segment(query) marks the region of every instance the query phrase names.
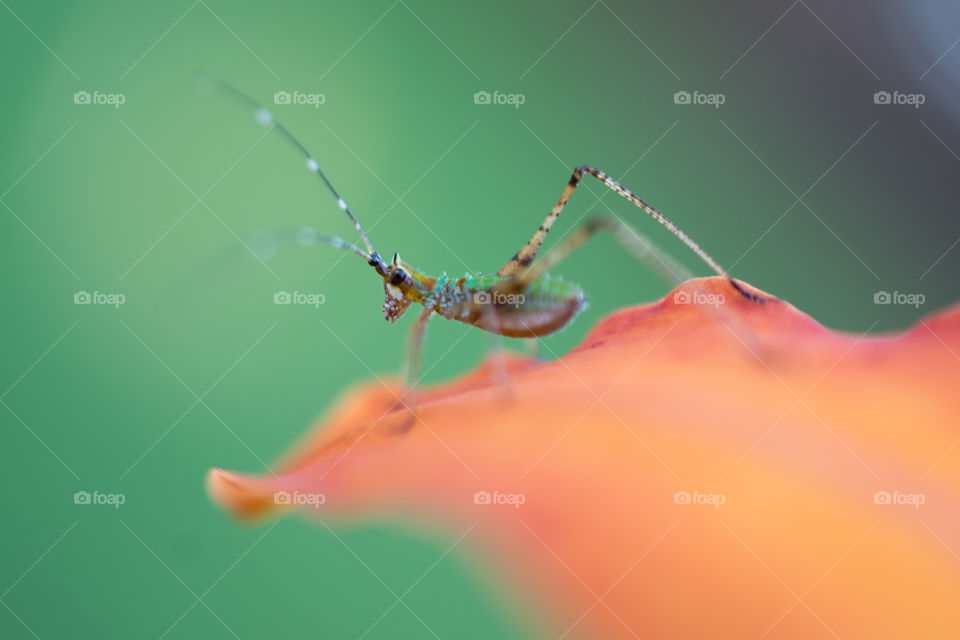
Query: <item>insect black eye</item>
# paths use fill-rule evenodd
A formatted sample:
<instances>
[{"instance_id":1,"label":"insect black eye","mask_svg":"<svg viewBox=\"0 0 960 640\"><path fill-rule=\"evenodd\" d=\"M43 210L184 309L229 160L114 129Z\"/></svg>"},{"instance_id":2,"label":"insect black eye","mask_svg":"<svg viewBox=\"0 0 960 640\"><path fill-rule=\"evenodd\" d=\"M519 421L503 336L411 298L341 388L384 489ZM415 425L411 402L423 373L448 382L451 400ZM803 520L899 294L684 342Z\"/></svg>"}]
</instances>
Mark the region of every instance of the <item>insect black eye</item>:
<instances>
[{"instance_id":1,"label":"insect black eye","mask_svg":"<svg viewBox=\"0 0 960 640\"><path fill-rule=\"evenodd\" d=\"M406 274L403 269L396 269L392 274L390 279L390 283L395 286L400 284L406 279Z\"/></svg>"}]
</instances>

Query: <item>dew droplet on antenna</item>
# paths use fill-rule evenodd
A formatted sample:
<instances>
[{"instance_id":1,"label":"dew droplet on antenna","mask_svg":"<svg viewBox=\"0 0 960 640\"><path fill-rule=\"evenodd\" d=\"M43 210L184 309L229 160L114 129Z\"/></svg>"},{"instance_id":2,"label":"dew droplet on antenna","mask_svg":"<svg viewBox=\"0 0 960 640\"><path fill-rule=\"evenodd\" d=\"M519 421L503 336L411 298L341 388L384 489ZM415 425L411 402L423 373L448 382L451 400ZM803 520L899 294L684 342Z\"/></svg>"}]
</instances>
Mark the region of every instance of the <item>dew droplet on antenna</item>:
<instances>
[{"instance_id":1,"label":"dew droplet on antenna","mask_svg":"<svg viewBox=\"0 0 960 640\"><path fill-rule=\"evenodd\" d=\"M254 112L255 120L261 125L265 127L272 126L275 122L273 115L266 109L262 107L258 107Z\"/></svg>"}]
</instances>

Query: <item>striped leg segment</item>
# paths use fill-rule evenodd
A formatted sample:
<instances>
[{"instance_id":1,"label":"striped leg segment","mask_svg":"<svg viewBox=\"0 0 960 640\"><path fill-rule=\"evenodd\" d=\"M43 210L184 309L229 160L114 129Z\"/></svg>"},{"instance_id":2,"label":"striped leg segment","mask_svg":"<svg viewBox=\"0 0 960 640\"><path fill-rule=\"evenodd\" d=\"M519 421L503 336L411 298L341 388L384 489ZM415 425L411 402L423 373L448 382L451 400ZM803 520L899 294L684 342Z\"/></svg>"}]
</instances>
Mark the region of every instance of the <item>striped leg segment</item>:
<instances>
[{"instance_id":1,"label":"striped leg segment","mask_svg":"<svg viewBox=\"0 0 960 640\"><path fill-rule=\"evenodd\" d=\"M607 215L598 215L572 231L560 242L549 250L542 258L529 268L517 274L511 279L505 282L504 286L512 290L522 290L541 277L583 244L597 232L603 230L608 232L630 253L669 283L674 286L693 277L686 268L667 254L658 249L647 239L629 225L616 217Z\"/></svg>"},{"instance_id":2,"label":"striped leg segment","mask_svg":"<svg viewBox=\"0 0 960 640\"><path fill-rule=\"evenodd\" d=\"M548 233L557 219L584 174L580 168L576 168L560 199L528 242L498 271L497 275L503 277L512 276L522 271L531 265Z\"/></svg>"},{"instance_id":3,"label":"striped leg segment","mask_svg":"<svg viewBox=\"0 0 960 640\"><path fill-rule=\"evenodd\" d=\"M657 271L674 285L689 279L689 274L683 266L672 262L671 258L656 249L628 224L613 216L599 215L591 219L568 234L527 270L499 284L502 293L515 293L524 290L581 246L597 232L603 230L608 231L631 253L640 260ZM753 331L743 321L742 317L726 308L705 306L704 311L722 324L736 337L735 346L743 349L744 353L754 357L758 354L766 354L767 347ZM749 300L766 302L765 298L755 295L748 295Z\"/></svg>"},{"instance_id":4,"label":"striped leg segment","mask_svg":"<svg viewBox=\"0 0 960 640\"><path fill-rule=\"evenodd\" d=\"M497 273L501 276L515 276L524 272L533 262L546 236L582 178L586 174L592 175L614 191L637 206L668 229L720 276L726 278L739 293L750 300L761 303L767 300L750 292L735 280L708 254L691 238L671 221L641 199L635 194L598 169L585 165L576 168L560 199L550 212L528 243L519 251Z\"/></svg>"}]
</instances>

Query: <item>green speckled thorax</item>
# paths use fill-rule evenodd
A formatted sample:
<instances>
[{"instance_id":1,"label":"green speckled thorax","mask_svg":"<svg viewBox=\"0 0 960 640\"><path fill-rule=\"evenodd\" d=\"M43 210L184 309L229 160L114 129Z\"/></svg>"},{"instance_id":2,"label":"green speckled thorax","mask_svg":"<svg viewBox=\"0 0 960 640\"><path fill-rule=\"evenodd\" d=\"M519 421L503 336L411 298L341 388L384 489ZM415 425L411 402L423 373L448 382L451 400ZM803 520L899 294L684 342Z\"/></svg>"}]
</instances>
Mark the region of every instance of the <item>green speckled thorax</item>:
<instances>
[{"instance_id":1,"label":"green speckled thorax","mask_svg":"<svg viewBox=\"0 0 960 640\"><path fill-rule=\"evenodd\" d=\"M511 277L478 274L451 279L445 274L435 279L414 272L413 280L417 289L416 297L421 299L424 307L447 319L463 322L494 333L514 337L536 337L554 332L570 321L586 305L583 291L575 284L545 275L526 285L522 292L514 289Z\"/></svg>"}]
</instances>

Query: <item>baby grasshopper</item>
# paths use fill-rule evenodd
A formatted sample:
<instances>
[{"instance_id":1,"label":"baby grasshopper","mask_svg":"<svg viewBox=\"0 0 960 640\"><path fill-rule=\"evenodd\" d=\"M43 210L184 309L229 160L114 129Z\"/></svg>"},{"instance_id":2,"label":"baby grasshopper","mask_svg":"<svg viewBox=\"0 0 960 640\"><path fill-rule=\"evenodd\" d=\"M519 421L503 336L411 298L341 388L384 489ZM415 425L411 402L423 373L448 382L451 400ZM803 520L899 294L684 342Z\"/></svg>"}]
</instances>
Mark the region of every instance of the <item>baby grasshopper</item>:
<instances>
[{"instance_id":1,"label":"baby grasshopper","mask_svg":"<svg viewBox=\"0 0 960 640\"><path fill-rule=\"evenodd\" d=\"M404 403L412 415L415 408L423 342L428 323L434 315L471 325L496 335L523 338L534 338L549 335L565 327L586 305L584 293L577 285L549 277L547 271L566 257L599 230L606 230L637 257L662 270L663 265L675 273L680 267L671 268L668 259L655 254L632 227L612 215L595 217L573 231L534 265L534 260L544 240L584 175L591 175L665 226L743 297L761 304L766 299L749 291L733 278L693 240L672 222L604 172L587 165L576 167L559 200L527 243L494 275L469 275L459 278L431 277L401 259L397 252L388 262L374 249L364 229L308 151L268 110L252 98L225 83L213 80L216 85L252 107L257 122L276 131L301 153L309 170L317 175L356 228L365 250L335 236L314 232L298 236L299 244L324 244L351 252L363 258L382 279L386 298L382 310L387 321L396 322L414 302L424 307L414 325L408 347Z\"/></svg>"}]
</instances>

